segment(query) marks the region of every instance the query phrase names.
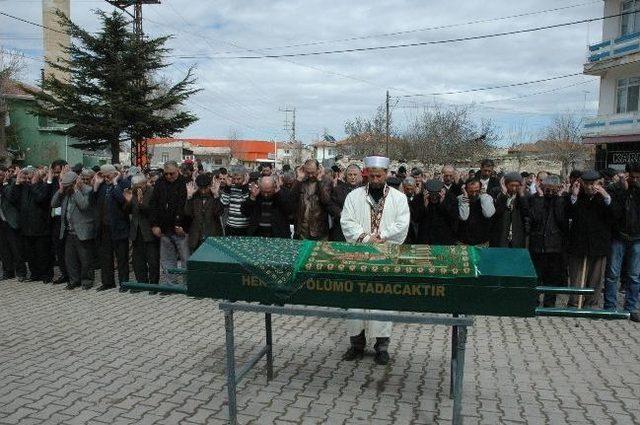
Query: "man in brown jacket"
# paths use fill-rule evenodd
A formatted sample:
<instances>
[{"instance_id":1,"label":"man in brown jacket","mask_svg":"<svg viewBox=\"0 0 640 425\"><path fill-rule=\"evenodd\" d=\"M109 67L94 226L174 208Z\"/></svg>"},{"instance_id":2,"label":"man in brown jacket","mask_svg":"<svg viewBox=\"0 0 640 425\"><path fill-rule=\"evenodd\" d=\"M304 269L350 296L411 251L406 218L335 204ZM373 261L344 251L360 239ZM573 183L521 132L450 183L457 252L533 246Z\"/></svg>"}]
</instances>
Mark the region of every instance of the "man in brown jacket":
<instances>
[{"instance_id":1,"label":"man in brown jacket","mask_svg":"<svg viewBox=\"0 0 640 425\"><path fill-rule=\"evenodd\" d=\"M304 166L298 170L297 180L291 191L291 200L293 209L295 212L295 239L327 240L329 233L328 208L330 204L331 180L324 177L324 171L316 160L310 159L305 162Z\"/></svg>"}]
</instances>

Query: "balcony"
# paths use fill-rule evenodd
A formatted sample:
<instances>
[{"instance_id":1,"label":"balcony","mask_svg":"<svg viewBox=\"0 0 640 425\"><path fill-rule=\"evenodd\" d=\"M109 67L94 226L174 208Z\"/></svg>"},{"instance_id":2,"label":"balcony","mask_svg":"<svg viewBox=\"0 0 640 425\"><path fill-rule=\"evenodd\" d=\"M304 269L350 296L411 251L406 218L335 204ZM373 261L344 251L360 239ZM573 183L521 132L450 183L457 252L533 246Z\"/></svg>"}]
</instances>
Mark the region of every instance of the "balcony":
<instances>
[{"instance_id":1,"label":"balcony","mask_svg":"<svg viewBox=\"0 0 640 425\"><path fill-rule=\"evenodd\" d=\"M583 137L593 137L615 135L623 135L640 134L640 112L631 112L633 113L606 115L601 115L585 119L583 127Z\"/></svg>"},{"instance_id":2,"label":"balcony","mask_svg":"<svg viewBox=\"0 0 640 425\"><path fill-rule=\"evenodd\" d=\"M640 61L640 32L627 34L611 40L606 40L588 47L587 62L584 66L584 73L590 75L600 75L602 72L611 67Z\"/></svg>"}]
</instances>

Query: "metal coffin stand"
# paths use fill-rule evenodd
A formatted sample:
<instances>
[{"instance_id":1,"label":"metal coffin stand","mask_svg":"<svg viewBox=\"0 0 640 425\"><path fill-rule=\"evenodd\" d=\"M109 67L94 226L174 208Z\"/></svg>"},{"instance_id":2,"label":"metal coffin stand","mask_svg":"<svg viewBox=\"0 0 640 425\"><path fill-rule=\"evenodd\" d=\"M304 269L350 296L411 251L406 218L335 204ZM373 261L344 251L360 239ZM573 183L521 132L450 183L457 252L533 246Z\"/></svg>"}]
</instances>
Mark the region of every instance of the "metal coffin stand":
<instances>
[{"instance_id":1,"label":"metal coffin stand","mask_svg":"<svg viewBox=\"0 0 640 425\"><path fill-rule=\"evenodd\" d=\"M445 316L394 312L372 313L361 311L352 311L338 308L278 306L255 304L240 302L221 302L218 307L224 312L225 318L226 344L226 368L228 396L229 422L233 425L237 424L237 412L236 389L237 385L248 372L259 362L261 358L266 356L267 376L267 381L273 380L273 340L271 315L276 314L294 316L319 317L335 319L355 319L364 320L387 321L398 323L407 323L452 326L452 336L450 396L453 400L452 424L457 425L462 425L462 391L467 333L467 327L473 325L474 319L470 317ZM266 344L243 365L237 370L235 362L234 311L265 313Z\"/></svg>"}]
</instances>

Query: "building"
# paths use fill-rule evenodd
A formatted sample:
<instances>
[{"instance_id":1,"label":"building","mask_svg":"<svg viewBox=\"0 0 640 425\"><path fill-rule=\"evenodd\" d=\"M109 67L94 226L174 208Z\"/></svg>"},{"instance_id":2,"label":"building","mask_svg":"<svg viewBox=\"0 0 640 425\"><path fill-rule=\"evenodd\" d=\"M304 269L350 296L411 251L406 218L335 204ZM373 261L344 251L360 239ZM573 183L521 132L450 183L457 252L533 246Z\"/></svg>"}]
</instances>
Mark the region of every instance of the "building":
<instances>
[{"instance_id":1,"label":"building","mask_svg":"<svg viewBox=\"0 0 640 425\"><path fill-rule=\"evenodd\" d=\"M640 114L639 110L640 88L640 0L604 0L604 16L615 15L622 13L630 13L603 20L603 33L601 42L588 47L587 60L584 66L584 74L600 77L600 85L598 115L586 120L583 131L583 143L596 145L596 157L595 164L597 169L609 167L620 169L628 162L640 160Z\"/></svg>"},{"instance_id":2,"label":"building","mask_svg":"<svg viewBox=\"0 0 640 425\"><path fill-rule=\"evenodd\" d=\"M152 166L160 166L165 162L171 160L178 162L186 160L198 160L208 168L214 169L228 166L232 164L241 164L248 168L254 168L261 163L276 163L277 144L271 141L251 140L208 139L194 138L156 138L148 140L149 152Z\"/></svg>"},{"instance_id":3,"label":"building","mask_svg":"<svg viewBox=\"0 0 640 425\"><path fill-rule=\"evenodd\" d=\"M13 161L23 164L38 165L48 164L55 159L63 159L72 164L81 162L87 165L94 163L88 157L86 162L82 151L69 146L74 141L64 134L65 127L44 117L33 115L34 97L28 93L25 89L33 91L38 88L15 82L10 82L2 95L7 105L9 113L7 132L9 141L8 148L13 157Z\"/></svg>"},{"instance_id":4,"label":"building","mask_svg":"<svg viewBox=\"0 0 640 425\"><path fill-rule=\"evenodd\" d=\"M300 142L295 143L291 142L278 142L277 144L276 167L279 169L286 164L293 167L300 165L312 157L313 153L308 147Z\"/></svg>"},{"instance_id":5,"label":"building","mask_svg":"<svg viewBox=\"0 0 640 425\"><path fill-rule=\"evenodd\" d=\"M313 158L317 160L320 164L327 164L334 161L336 156L338 155L337 148L337 142L332 136L326 135L321 138L323 139L318 141L311 144L313 151Z\"/></svg>"},{"instance_id":6,"label":"building","mask_svg":"<svg viewBox=\"0 0 640 425\"><path fill-rule=\"evenodd\" d=\"M58 10L70 18L70 0L43 0L42 5L43 41L45 65L44 66L44 75L52 75L59 79L64 79L65 75L62 72L51 67L48 62L56 63L67 56L63 50L63 46L70 46L70 38L60 25L56 12Z\"/></svg>"}]
</instances>

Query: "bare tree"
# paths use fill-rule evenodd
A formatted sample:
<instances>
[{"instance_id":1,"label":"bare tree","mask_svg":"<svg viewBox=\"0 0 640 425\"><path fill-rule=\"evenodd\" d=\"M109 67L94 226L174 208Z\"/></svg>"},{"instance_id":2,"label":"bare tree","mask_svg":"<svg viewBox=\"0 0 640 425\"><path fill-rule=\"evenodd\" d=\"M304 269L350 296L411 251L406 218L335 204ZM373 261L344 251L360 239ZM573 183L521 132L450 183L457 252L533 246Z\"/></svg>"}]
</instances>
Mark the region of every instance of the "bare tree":
<instances>
[{"instance_id":1,"label":"bare tree","mask_svg":"<svg viewBox=\"0 0 640 425\"><path fill-rule=\"evenodd\" d=\"M565 176L580 163L589 159L591 152L589 148L581 143L581 136L582 120L570 114L556 116L548 126L543 131L543 140L539 142L542 146L546 156L562 162L562 175Z\"/></svg>"},{"instance_id":2,"label":"bare tree","mask_svg":"<svg viewBox=\"0 0 640 425\"><path fill-rule=\"evenodd\" d=\"M362 156L382 153L380 151L385 143L386 128L385 111L381 105L377 110L374 116L370 118L362 117L358 117L345 123L345 132L347 135L346 143L340 145L339 153L351 156Z\"/></svg>"},{"instance_id":3,"label":"bare tree","mask_svg":"<svg viewBox=\"0 0 640 425\"><path fill-rule=\"evenodd\" d=\"M24 63L21 57L10 53L4 50L0 46L0 163L6 162L8 158L7 148L6 125L6 117L8 113L8 106L5 96L10 84L15 80L19 74L24 68Z\"/></svg>"},{"instance_id":4,"label":"bare tree","mask_svg":"<svg viewBox=\"0 0 640 425\"><path fill-rule=\"evenodd\" d=\"M490 121L482 121L478 122L472 119L470 107L455 107L447 108L436 105L420 113L403 134L405 142L403 156L419 160L424 163L439 164L451 162L476 162L487 155L492 150L492 144L497 138L496 126Z\"/></svg>"}]
</instances>

